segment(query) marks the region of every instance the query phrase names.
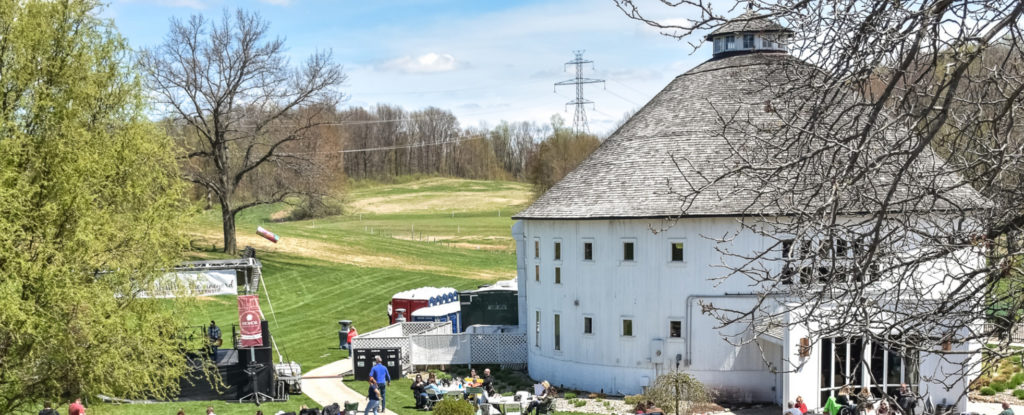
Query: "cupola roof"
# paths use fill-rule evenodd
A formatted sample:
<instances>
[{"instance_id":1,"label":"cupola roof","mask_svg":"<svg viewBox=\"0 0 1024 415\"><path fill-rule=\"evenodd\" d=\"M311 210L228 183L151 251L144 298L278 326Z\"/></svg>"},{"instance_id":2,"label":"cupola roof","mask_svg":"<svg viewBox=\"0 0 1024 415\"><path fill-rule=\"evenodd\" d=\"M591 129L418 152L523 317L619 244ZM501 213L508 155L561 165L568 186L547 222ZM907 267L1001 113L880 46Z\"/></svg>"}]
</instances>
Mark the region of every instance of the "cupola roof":
<instances>
[{"instance_id":1,"label":"cupola roof","mask_svg":"<svg viewBox=\"0 0 1024 415\"><path fill-rule=\"evenodd\" d=\"M720 35L747 33L792 33L792 30L786 28L767 16L758 14L752 10L748 10L747 12L727 22L710 33L705 38L709 40Z\"/></svg>"}]
</instances>

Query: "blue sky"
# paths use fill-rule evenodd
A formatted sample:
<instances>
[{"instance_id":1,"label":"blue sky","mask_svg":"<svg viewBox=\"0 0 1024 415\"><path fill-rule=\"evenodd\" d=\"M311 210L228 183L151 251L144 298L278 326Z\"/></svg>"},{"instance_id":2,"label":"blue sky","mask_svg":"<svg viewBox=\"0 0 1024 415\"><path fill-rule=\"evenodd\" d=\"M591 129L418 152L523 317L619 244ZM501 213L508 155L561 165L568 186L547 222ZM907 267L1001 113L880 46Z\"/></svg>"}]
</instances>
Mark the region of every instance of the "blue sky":
<instances>
[{"instance_id":1,"label":"blue sky","mask_svg":"<svg viewBox=\"0 0 1024 415\"><path fill-rule=\"evenodd\" d=\"M345 106L371 106L377 103L396 104L410 110L433 106L453 111L464 127L493 126L502 120L547 122L553 114L560 114L571 122L573 114L564 104L575 97L574 87L560 87L553 93L553 83L573 78L572 68L563 71L563 64L573 58L572 50L584 49L586 58L594 61L594 67L585 69L585 76L607 80L606 86L587 85L585 97L596 102L587 112L592 133L606 134L627 112L647 102L673 78L710 57L710 46L694 50L688 43L665 36L639 22L627 18L610 0L488 1L425 0L421 1L278 0L246 1L208 0L112 0L104 12L136 48L156 45L165 37L170 17L185 18L194 13L218 18L224 9L243 8L257 11L271 23L271 33L285 38L291 60L296 63L316 50L331 49L337 62L343 64L349 79L342 90L350 96ZM681 19L679 12L652 1L646 12L665 19Z\"/></svg>"}]
</instances>

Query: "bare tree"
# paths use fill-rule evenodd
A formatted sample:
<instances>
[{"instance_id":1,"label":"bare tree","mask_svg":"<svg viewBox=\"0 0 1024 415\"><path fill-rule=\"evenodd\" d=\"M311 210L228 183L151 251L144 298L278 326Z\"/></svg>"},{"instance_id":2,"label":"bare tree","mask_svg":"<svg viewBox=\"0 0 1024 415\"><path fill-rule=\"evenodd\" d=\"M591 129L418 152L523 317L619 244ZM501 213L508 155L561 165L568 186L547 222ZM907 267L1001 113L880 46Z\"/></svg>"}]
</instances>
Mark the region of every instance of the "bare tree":
<instances>
[{"instance_id":1,"label":"bare tree","mask_svg":"<svg viewBox=\"0 0 1024 415\"><path fill-rule=\"evenodd\" d=\"M165 111L181 126L186 178L210 191L221 205L225 252L236 252L235 217L240 211L257 205L278 202L310 190L291 187L288 183L261 180L248 192L239 192L248 177L263 168L273 165L302 169L313 161L306 154L282 152L286 144L307 139L315 127L330 120L323 115L331 113L342 98L338 88L346 78L340 65L334 63L329 52L317 52L295 69L284 56L284 40L279 38L267 39L269 24L257 14L239 10L233 13L225 11L219 22L196 15L185 21L172 18L170 31L163 44L145 52L142 60L150 87Z\"/></svg>"},{"instance_id":2,"label":"bare tree","mask_svg":"<svg viewBox=\"0 0 1024 415\"><path fill-rule=\"evenodd\" d=\"M1024 102L1024 57L1021 40L1024 3L1016 0L915 1L859 0L795 0L712 2L686 0L661 2L690 19L685 24L667 24L646 16L656 13L629 0L614 0L624 13L698 47L703 41L693 35L718 28L745 7L754 10L740 19L773 19L794 32L786 41L793 58L753 61L755 80L746 79L727 105L714 106L716 121L706 131L727 143L727 152L711 162L680 154L673 155L684 185L673 188L685 208L701 198L736 198L747 201L745 218L731 235L708 235L725 257L720 277L747 280L755 293L749 307L727 307L721 303L704 302L703 309L727 326L746 325L755 336L733 339L741 343L780 325L806 331L814 342L865 340L908 355L918 354L943 362L946 368L921 374L922 380L950 386L976 374L975 366L1000 355L1000 348L980 349L970 345L1007 341L1006 331L1020 322L1024 309L1021 245L1017 242L1024 220L1024 154L1021 113ZM743 235L754 235L769 242L754 251L736 249L732 241ZM805 360L787 355L792 367L800 368Z\"/></svg>"}]
</instances>

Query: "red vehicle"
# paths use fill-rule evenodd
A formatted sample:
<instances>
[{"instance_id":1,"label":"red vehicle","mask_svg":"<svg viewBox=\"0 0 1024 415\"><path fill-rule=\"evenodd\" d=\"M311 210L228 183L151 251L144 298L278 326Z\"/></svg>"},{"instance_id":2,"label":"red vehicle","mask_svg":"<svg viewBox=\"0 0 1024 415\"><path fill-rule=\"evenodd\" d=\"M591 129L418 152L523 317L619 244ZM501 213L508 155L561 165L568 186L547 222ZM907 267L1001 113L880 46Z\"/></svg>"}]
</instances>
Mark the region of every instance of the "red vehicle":
<instances>
[{"instance_id":1,"label":"red vehicle","mask_svg":"<svg viewBox=\"0 0 1024 415\"><path fill-rule=\"evenodd\" d=\"M451 295L458 292L453 288L422 287L416 289L400 292L393 296L391 302L391 307L390 324L395 323L399 313L398 309L404 309L403 315L407 321L412 321L411 316L413 311L426 307L438 304L443 300L445 302L452 302L444 299L454 298L454 301L458 301L457 294Z\"/></svg>"}]
</instances>

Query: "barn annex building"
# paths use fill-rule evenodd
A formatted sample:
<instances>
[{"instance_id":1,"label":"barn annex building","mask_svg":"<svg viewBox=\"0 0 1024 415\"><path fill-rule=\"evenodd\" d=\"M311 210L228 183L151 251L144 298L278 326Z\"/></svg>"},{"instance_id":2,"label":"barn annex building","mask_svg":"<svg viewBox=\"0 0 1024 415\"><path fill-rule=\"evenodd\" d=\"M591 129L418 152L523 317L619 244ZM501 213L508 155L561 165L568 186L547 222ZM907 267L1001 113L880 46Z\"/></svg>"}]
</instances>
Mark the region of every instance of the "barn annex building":
<instances>
[{"instance_id":1,"label":"barn annex building","mask_svg":"<svg viewBox=\"0 0 1024 415\"><path fill-rule=\"evenodd\" d=\"M706 236L738 231L737 218L744 216L748 201L736 192L704 191L687 205L684 216L679 196L669 189L686 189L682 182L687 174L714 177L726 168L717 157L729 153L716 113L722 109L763 108L767 94L759 82L777 62L794 59L783 44L790 31L749 11L706 36L713 46L713 57L672 81L607 140L584 162L517 216L512 232L517 244L520 325L527 333L529 371L532 378L587 391L634 395L664 371L684 370L733 399L782 403L801 395L810 407L819 407L849 379L867 383L871 377L883 379L881 384L855 384L892 390L902 383L916 384L934 400L956 401L967 385L957 385L951 390L927 382L928 374L942 372L943 364L937 359L900 356L877 345L824 339L814 342L802 368L794 372L790 359L797 359L800 340L808 335L794 328L782 328L761 336L753 343L737 347L723 340L715 320L700 313L699 300L713 300L718 304L751 301L751 287L743 280L709 281L721 274L722 257ZM762 250L773 243L751 233L742 233L731 241L731 251ZM857 362L875 357L879 376L863 376ZM673 163L673 155L687 154L686 164ZM833 357L846 361L833 365Z\"/></svg>"}]
</instances>

